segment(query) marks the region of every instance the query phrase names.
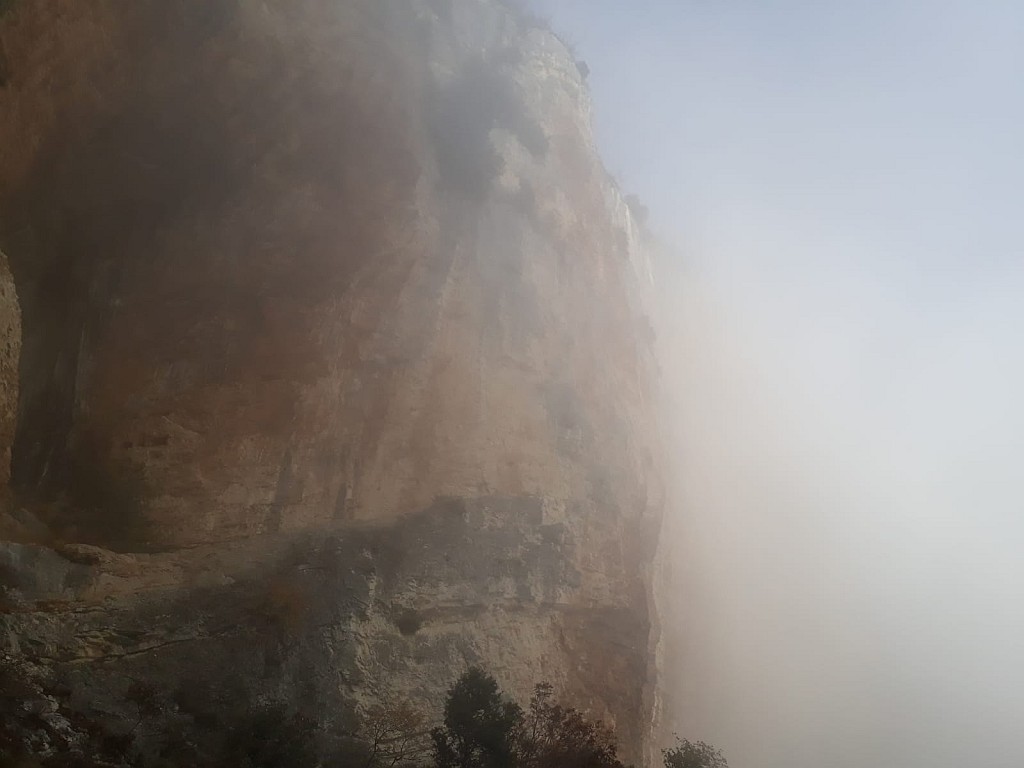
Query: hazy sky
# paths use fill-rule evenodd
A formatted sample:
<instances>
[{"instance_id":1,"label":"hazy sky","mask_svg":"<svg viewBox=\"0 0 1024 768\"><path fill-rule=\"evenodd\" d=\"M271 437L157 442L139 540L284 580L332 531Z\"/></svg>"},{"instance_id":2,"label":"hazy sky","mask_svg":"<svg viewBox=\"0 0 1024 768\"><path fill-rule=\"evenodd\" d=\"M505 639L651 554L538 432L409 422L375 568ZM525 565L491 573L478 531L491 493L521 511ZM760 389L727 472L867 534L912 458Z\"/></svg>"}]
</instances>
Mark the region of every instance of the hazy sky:
<instances>
[{"instance_id":1,"label":"hazy sky","mask_svg":"<svg viewBox=\"0 0 1024 768\"><path fill-rule=\"evenodd\" d=\"M679 405L680 443L673 468L685 501L677 546L687 580L676 602L687 634L676 687L683 703L683 732L723 746L733 768L1018 768L1024 764L1024 215L1024 4L1017 0L665 0L536 0L590 64L599 136L609 167L650 205L656 228L677 245L676 262L661 267L678 307L662 331L670 349L669 379Z\"/></svg>"}]
</instances>

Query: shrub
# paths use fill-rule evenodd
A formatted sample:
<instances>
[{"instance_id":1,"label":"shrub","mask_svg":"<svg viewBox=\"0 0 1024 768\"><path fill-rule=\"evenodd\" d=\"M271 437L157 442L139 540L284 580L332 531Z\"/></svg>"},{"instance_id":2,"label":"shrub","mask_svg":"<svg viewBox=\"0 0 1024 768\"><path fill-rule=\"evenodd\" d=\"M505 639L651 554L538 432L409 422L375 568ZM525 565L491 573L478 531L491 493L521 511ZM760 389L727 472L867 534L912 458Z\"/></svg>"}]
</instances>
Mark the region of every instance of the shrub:
<instances>
[{"instance_id":1,"label":"shrub","mask_svg":"<svg viewBox=\"0 0 1024 768\"><path fill-rule=\"evenodd\" d=\"M431 743L423 715L406 701L400 703L372 707L363 718L361 732L356 742L357 746L354 750L350 744L347 752L348 762L338 762L338 766L346 764L360 765L366 768L389 768L418 764L431 752Z\"/></svg>"},{"instance_id":2,"label":"shrub","mask_svg":"<svg viewBox=\"0 0 1024 768\"><path fill-rule=\"evenodd\" d=\"M693 742L677 738L677 745L663 752L665 768L728 768L728 765L720 750L700 741Z\"/></svg>"},{"instance_id":3,"label":"shrub","mask_svg":"<svg viewBox=\"0 0 1024 768\"><path fill-rule=\"evenodd\" d=\"M549 684L543 683L536 686L518 738L519 767L524 768L624 768L617 756L617 746L613 732L601 723L587 720L579 711L556 704L553 699L553 687Z\"/></svg>"},{"instance_id":4,"label":"shrub","mask_svg":"<svg viewBox=\"0 0 1024 768\"><path fill-rule=\"evenodd\" d=\"M476 668L472 668L449 689L445 707L444 726L433 730L435 766L443 768L625 768L617 756L617 746L612 731L599 722L589 720L577 710L556 704L551 684L542 683L536 687L526 712L503 696L494 678Z\"/></svg>"}]
</instances>

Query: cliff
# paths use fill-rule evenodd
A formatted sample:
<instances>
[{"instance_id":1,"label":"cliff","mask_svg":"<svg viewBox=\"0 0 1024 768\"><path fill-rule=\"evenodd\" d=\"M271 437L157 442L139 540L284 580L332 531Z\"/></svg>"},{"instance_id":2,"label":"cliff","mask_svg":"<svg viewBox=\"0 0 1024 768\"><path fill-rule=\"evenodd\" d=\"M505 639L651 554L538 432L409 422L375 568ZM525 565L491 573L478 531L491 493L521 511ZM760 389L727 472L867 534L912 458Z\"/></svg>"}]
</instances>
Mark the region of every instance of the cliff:
<instances>
[{"instance_id":1,"label":"cliff","mask_svg":"<svg viewBox=\"0 0 1024 768\"><path fill-rule=\"evenodd\" d=\"M7 495L10 477L11 449L14 439L14 428L17 421L18 388L18 363L20 355L21 335L20 311L14 281L5 255L0 250L0 494Z\"/></svg>"},{"instance_id":2,"label":"cliff","mask_svg":"<svg viewBox=\"0 0 1024 768\"><path fill-rule=\"evenodd\" d=\"M544 678L576 705L616 726L629 759L641 759L654 707L657 628L650 583L663 503L653 408L654 363L643 297L651 278L637 225L597 157L581 69L559 39L528 15L493 0L216 0L212 2L14 0L0 14L0 247L11 266L0 269L0 437L11 458L0 554L5 593L0 639L6 665L47 716L30 735L39 750L94 745L98 733L128 741L132 755L158 755L170 729L198 739L240 702L269 701L313 712L324 740L379 700L406 699L435 710L442 691L468 663L482 663L517 695ZM126 733L140 716L139 685L154 716Z\"/></svg>"}]
</instances>

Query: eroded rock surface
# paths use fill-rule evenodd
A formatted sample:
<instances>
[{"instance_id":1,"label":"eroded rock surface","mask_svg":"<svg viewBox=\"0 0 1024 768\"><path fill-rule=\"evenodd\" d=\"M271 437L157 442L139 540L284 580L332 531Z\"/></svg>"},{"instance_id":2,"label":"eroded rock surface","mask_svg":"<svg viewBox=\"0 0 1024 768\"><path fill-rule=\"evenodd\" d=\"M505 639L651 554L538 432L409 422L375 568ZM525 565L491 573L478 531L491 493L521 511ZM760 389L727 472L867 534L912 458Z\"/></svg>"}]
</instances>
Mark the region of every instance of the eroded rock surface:
<instances>
[{"instance_id":1,"label":"eroded rock surface","mask_svg":"<svg viewBox=\"0 0 1024 768\"><path fill-rule=\"evenodd\" d=\"M15 284L4 254L0 250L0 496L4 495L9 481L10 460L17 418L18 400L18 364L21 342L21 319Z\"/></svg>"},{"instance_id":2,"label":"eroded rock surface","mask_svg":"<svg viewBox=\"0 0 1024 768\"><path fill-rule=\"evenodd\" d=\"M20 535L0 551L7 596L0 643L19 676L32 679L67 740L85 739L82 722L130 740L141 755L157 752L167 727L198 734L219 713L174 700L177 688L206 685L213 708L234 696L316 705L323 735L386 695L406 697L436 710L443 690L468 663L483 663L520 696L542 676L576 704L617 725L629 758L640 757L652 706L656 619L651 608L651 569L663 506L652 408L654 368L642 295L651 281L637 226L596 155L581 70L555 35L495 0L298 0L294 3L16 0L0 18L5 77L0 93L0 246L10 258L22 314L20 400L10 471ZM118 724L138 718L132 684L153 686L152 725L118 735Z\"/></svg>"}]
</instances>

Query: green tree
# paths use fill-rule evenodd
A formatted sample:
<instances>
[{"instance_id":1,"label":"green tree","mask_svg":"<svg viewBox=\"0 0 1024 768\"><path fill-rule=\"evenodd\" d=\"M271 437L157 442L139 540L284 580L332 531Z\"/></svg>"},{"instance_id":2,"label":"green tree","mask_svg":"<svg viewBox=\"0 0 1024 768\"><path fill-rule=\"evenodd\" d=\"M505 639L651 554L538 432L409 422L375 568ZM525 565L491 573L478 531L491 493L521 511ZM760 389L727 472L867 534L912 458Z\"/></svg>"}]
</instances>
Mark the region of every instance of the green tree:
<instances>
[{"instance_id":1,"label":"green tree","mask_svg":"<svg viewBox=\"0 0 1024 768\"><path fill-rule=\"evenodd\" d=\"M445 703L443 725L431 731L436 768L512 768L515 764L514 737L523 720L522 709L503 697L495 679L478 668L472 666L450 689Z\"/></svg>"},{"instance_id":2,"label":"green tree","mask_svg":"<svg viewBox=\"0 0 1024 768\"><path fill-rule=\"evenodd\" d=\"M677 745L663 752L665 768L728 768L728 765L720 750L700 741L693 742L677 738Z\"/></svg>"}]
</instances>

